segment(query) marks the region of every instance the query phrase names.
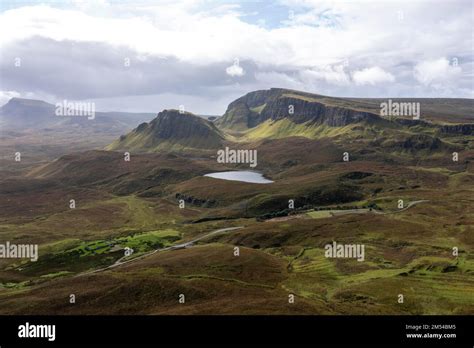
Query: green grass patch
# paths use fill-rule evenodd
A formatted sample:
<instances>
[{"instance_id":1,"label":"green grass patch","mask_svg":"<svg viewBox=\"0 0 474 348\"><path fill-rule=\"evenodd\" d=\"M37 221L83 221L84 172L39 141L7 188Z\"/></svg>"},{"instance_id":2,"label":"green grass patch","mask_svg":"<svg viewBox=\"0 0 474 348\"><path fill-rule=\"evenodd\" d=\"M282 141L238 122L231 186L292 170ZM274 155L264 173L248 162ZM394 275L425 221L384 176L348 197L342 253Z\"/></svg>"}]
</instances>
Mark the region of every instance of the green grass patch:
<instances>
[{"instance_id":1,"label":"green grass patch","mask_svg":"<svg viewBox=\"0 0 474 348\"><path fill-rule=\"evenodd\" d=\"M297 124L287 119L283 119L277 121L267 120L256 127L251 129L244 134L243 140L250 140L262 138L269 138L278 139L293 136L299 136L311 139L316 139L328 137L333 137L344 134L349 134L354 126L350 125L343 127L331 127L324 125L316 125L308 122L300 124Z\"/></svg>"},{"instance_id":2,"label":"green grass patch","mask_svg":"<svg viewBox=\"0 0 474 348\"><path fill-rule=\"evenodd\" d=\"M126 246L130 248L134 249L135 252L143 252L172 245L175 242L181 238L180 234L178 231L171 229L166 229L168 230L153 231L137 234L117 239L116 242L124 247Z\"/></svg>"},{"instance_id":3,"label":"green grass patch","mask_svg":"<svg viewBox=\"0 0 474 348\"><path fill-rule=\"evenodd\" d=\"M311 211L306 214L312 218L317 219L331 217L334 215L330 212L332 211L322 210L320 211Z\"/></svg>"}]
</instances>

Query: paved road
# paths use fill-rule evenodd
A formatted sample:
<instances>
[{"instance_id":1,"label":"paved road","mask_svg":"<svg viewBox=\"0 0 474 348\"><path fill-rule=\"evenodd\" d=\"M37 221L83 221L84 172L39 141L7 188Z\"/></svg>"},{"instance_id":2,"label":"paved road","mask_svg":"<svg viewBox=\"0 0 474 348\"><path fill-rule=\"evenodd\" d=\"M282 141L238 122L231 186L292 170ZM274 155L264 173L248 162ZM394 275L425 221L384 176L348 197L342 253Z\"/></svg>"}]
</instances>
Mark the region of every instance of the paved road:
<instances>
[{"instance_id":1,"label":"paved road","mask_svg":"<svg viewBox=\"0 0 474 348\"><path fill-rule=\"evenodd\" d=\"M124 261L125 256L121 258L111 265L100 269L84 272L75 276L77 277L90 274L104 271L113 268L142 259L158 252L162 251L182 249L186 248L191 247L197 242L204 239L217 234L234 230L243 228L243 225L238 227L234 227L219 229L211 232L195 239L182 243L163 248L157 249L144 254L132 259Z\"/></svg>"}]
</instances>

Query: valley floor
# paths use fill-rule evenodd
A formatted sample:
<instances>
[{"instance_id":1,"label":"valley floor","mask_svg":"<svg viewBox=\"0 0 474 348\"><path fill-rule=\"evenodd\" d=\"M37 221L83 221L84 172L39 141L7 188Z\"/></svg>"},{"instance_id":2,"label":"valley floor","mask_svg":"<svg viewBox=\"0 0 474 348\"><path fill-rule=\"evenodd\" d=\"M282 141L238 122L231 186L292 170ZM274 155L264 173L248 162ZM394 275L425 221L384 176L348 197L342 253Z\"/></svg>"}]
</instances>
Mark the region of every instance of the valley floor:
<instances>
[{"instance_id":1,"label":"valley floor","mask_svg":"<svg viewBox=\"0 0 474 348\"><path fill-rule=\"evenodd\" d=\"M469 167L437 167L429 164L397 166L368 161L295 166L284 172L268 166L267 175L276 182L269 185L249 184L203 177L205 173L224 169L211 160L199 159L190 160L166 155L136 155L132 170L114 162L122 159L119 153L96 151L54 162L49 166L2 179L0 241L39 244L39 261L0 259L0 314L472 314L474 310L474 175ZM324 246L333 243L365 245L365 257L363 263L354 258L327 258ZM294 212L284 210L293 197L297 204ZM97 163L94 171L89 168L82 173L85 163ZM76 207L70 210L69 199L75 199ZM185 208L180 208L179 199L185 200ZM361 194L358 199L351 199L359 190ZM68 174L67 170L74 170L74 179ZM125 255L126 247L134 252ZM120 168L123 172L104 167Z\"/></svg>"}]
</instances>

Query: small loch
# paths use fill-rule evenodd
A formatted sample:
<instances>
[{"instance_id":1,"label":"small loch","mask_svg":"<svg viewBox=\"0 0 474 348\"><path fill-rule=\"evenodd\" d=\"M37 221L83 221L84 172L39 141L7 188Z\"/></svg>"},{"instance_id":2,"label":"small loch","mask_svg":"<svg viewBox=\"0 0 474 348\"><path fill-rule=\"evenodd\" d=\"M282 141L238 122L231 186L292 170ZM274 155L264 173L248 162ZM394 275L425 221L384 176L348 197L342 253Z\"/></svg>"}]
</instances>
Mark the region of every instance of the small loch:
<instances>
[{"instance_id":1,"label":"small loch","mask_svg":"<svg viewBox=\"0 0 474 348\"><path fill-rule=\"evenodd\" d=\"M206 174L203 176L211 177L217 179L245 182L249 183L268 184L273 183L273 181L265 178L262 174L257 172L251 171L227 171L225 172L218 172Z\"/></svg>"}]
</instances>

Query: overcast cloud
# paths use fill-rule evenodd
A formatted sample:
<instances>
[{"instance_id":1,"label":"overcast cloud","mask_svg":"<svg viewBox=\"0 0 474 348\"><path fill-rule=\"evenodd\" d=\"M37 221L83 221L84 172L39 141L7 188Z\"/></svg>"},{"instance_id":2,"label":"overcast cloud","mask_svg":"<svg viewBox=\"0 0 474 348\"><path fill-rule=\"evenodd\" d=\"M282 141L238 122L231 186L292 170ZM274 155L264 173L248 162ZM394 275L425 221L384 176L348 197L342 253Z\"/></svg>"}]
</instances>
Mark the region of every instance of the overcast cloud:
<instances>
[{"instance_id":1,"label":"overcast cloud","mask_svg":"<svg viewBox=\"0 0 474 348\"><path fill-rule=\"evenodd\" d=\"M0 52L0 105L13 96L42 99L51 102L64 100L94 100L99 110L145 111L154 112L183 105L188 111L204 114L222 114L233 99L252 90L274 87L283 87L336 96L373 97L473 97L474 61L472 32L473 28L473 2L469 0L449 1L312 1L308 0L268 1L193 1L128 2L70 2L47 5L10 1L0 9Z\"/></svg>"}]
</instances>

